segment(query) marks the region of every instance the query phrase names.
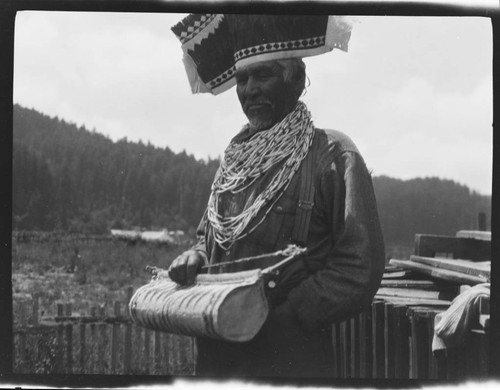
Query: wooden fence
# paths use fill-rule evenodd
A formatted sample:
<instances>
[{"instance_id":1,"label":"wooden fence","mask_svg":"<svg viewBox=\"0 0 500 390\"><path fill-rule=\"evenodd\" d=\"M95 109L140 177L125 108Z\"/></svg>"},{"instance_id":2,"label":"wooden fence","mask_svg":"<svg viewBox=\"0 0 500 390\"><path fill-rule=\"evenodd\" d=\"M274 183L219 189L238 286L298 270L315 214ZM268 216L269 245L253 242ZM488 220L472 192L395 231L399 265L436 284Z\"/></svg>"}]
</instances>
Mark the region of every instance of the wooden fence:
<instances>
[{"instance_id":1,"label":"wooden fence","mask_svg":"<svg viewBox=\"0 0 500 390\"><path fill-rule=\"evenodd\" d=\"M456 380L487 377L489 366L489 330L479 326L470 332L464 345L448 350L443 350L433 353L432 348L435 315L444 310L430 307L401 305L375 299L370 309L347 321L332 325L333 348L336 365L332 368L334 375L339 378L407 379Z\"/></svg>"},{"instance_id":2,"label":"wooden fence","mask_svg":"<svg viewBox=\"0 0 500 390\"><path fill-rule=\"evenodd\" d=\"M16 242L31 243L59 243L68 242L72 243L77 242L81 243L88 242L110 242L116 239L110 235L85 234L81 233L73 233L50 231L22 231L12 230L12 240Z\"/></svg>"},{"instance_id":3,"label":"wooden fence","mask_svg":"<svg viewBox=\"0 0 500 390\"><path fill-rule=\"evenodd\" d=\"M88 316L73 316L70 304L57 304L57 316L39 319L38 297L32 301L19 304L14 333L14 373L58 373L194 375L195 344L191 338L147 330L132 323L124 311L124 303L115 302L112 315L106 314L102 308L92 308ZM482 378L488 376L488 359L489 333L487 329L474 329L464 347L434 355L431 348L434 329L434 317L440 311L427 307L398 305L383 301L374 301L369 309L355 317L332 326L333 349L335 363L331 373L338 378L431 379L447 379Z\"/></svg>"},{"instance_id":4,"label":"wooden fence","mask_svg":"<svg viewBox=\"0 0 500 390\"><path fill-rule=\"evenodd\" d=\"M34 296L32 302L20 302L15 308L13 364L15 373L100 374L141 374L164 375L192 375L194 371L195 344L191 338L159 332L147 330L132 323L129 317L126 304L122 302L114 302L113 313L107 313L102 307L93 307L86 316L75 316L72 312L71 304L57 304L57 316L39 318L39 298ZM133 290L128 289L128 298Z\"/></svg>"}]
</instances>

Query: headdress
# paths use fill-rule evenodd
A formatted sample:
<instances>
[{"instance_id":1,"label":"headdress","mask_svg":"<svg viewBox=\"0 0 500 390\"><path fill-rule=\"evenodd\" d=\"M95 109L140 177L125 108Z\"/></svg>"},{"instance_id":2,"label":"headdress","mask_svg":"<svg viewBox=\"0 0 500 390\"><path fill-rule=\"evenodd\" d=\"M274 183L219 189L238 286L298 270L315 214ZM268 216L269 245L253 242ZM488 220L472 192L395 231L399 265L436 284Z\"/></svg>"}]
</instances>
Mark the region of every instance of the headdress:
<instances>
[{"instance_id":1,"label":"headdress","mask_svg":"<svg viewBox=\"0 0 500 390\"><path fill-rule=\"evenodd\" d=\"M234 73L238 68L261 61L314 56L328 52L336 48L347 51L351 32L351 25L344 16L310 15L249 15L215 14L191 14L171 28L181 42L184 55L183 60L191 87L193 93L209 92L215 95L225 91L235 84Z\"/></svg>"}]
</instances>

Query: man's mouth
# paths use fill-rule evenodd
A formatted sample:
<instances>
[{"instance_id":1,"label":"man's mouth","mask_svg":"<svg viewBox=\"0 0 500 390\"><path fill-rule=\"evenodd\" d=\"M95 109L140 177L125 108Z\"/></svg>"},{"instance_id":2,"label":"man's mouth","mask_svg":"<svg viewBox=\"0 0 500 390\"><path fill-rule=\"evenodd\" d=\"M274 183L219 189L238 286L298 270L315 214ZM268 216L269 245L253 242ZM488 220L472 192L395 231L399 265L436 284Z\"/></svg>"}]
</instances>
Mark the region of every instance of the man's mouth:
<instances>
[{"instance_id":1,"label":"man's mouth","mask_svg":"<svg viewBox=\"0 0 500 390\"><path fill-rule=\"evenodd\" d=\"M269 103L265 102L259 102L255 103L250 103L246 105L246 111L260 110L266 108L270 108L271 106Z\"/></svg>"}]
</instances>

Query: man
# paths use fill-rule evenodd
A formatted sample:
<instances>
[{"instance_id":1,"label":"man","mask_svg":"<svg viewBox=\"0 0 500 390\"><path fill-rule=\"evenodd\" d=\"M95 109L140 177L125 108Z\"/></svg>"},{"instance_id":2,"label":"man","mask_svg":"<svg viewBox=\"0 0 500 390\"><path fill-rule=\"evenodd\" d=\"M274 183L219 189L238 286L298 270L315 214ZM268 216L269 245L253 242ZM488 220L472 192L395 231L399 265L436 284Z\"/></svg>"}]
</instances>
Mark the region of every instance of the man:
<instances>
[{"instance_id":1,"label":"man","mask_svg":"<svg viewBox=\"0 0 500 390\"><path fill-rule=\"evenodd\" d=\"M172 29L183 41L185 62L193 91L219 93L234 83L241 106L249 122L231 141L215 179L206 212L198 229L199 243L174 260L169 269L170 278L181 284L192 284L202 265L229 261L284 249L289 243L299 243L308 248L307 256L300 262L293 263L282 272L271 300L271 310L263 327L251 341L240 343L198 338L197 375L327 377L332 375L333 358L330 324L344 320L368 307L379 286L384 267L384 249L370 174L353 142L340 132L315 128L305 104L299 100L305 85L305 66L301 57L323 53L335 47L346 50L351 30L343 19L323 16L192 15ZM209 67L214 64L203 55L214 56L231 80L220 77ZM193 35L187 26L200 26ZM181 37L183 31L188 31L192 35Z\"/></svg>"}]
</instances>

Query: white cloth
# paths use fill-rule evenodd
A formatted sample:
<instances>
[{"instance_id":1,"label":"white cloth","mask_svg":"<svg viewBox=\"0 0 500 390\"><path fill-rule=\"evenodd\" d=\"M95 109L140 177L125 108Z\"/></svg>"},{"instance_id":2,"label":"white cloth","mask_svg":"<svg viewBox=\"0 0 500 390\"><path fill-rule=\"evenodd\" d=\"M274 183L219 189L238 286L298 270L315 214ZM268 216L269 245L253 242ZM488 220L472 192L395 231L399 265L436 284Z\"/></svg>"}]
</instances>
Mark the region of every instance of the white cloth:
<instances>
[{"instance_id":1,"label":"white cloth","mask_svg":"<svg viewBox=\"0 0 500 390\"><path fill-rule=\"evenodd\" d=\"M432 346L433 351L445 349L458 346L464 343L466 337L472 326L478 322L479 314L479 297L490 297L490 283L475 285L456 297L449 308L444 312L436 315L434 328L435 328Z\"/></svg>"}]
</instances>

